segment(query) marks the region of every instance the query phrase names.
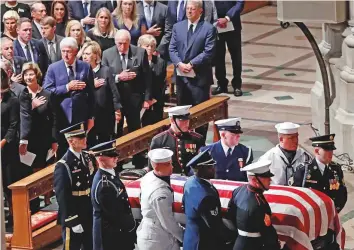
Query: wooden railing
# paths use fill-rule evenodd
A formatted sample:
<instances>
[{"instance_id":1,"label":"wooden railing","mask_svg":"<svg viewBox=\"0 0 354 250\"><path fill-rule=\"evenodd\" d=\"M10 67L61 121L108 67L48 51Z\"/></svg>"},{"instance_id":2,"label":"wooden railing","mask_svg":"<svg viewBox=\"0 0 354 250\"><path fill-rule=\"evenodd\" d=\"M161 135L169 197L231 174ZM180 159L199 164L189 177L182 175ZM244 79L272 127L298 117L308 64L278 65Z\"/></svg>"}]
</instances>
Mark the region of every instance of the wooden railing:
<instances>
[{"instance_id":1,"label":"wooden railing","mask_svg":"<svg viewBox=\"0 0 354 250\"><path fill-rule=\"evenodd\" d=\"M35 173L30 176L19 181L9 186L12 191L14 229L12 237L7 237L7 246L13 249L38 249L60 239L61 235L61 227L57 224L56 220L51 222L36 230L32 231L31 214L29 202L34 199L53 190L53 174L55 165L50 166ZM120 153L120 160L126 159L138 153L148 149L152 138L157 134L168 128L170 123L168 118L153 125L150 125L128 134L122 137L117 140L117 149ZM228 106L227 102L230 97L221 96L211 98L211 99L203 103L191 108L191 128L195 128L216 120L223 119L228 117ZM214 141L219 139L219 135L214 125Z\"/></svg>"}]
</instances>

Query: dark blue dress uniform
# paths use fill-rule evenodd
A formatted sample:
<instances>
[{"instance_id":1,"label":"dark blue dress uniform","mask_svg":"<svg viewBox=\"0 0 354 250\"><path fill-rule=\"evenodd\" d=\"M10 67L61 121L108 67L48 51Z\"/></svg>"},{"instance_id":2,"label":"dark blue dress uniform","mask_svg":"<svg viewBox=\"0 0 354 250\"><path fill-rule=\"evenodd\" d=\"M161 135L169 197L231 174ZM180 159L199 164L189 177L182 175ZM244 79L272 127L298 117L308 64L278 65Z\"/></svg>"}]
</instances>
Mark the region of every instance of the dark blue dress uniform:
<instances>
[{"instance_id":1,"label":"dark blue dress uniform","mask_svg":"<svg viewBox=\"0 0 354 250\"><path fill-rule=\"evenodd\" d=\"M278 237L276 231L272 225L271 220L271 209L263 194L263 190L249 184L240 187L234 190L232 197L229 203L229 211L230 219L236 226L238 234L233 250L275 250L280 249L280 245L278 241ZM246 167L242 170L253 171L252 175L271 178L273 175L269 170L270 161L260 161L262 162L257 162Z\"/></svg>"},{"instance_id":2,"label":"dark blue dress uniform","mask_svg":"<svg viewBox=\"0 0 354 250\"><path fill-rule=\"evenodd\" d=\"M191 176L186 182L184 187L183 204L186 217L186 226L183 243L183 250L217 250L226 248L226 243L231 241L232 234L223 223L221 215L221 206L218 192L214 186L208 181L197 176ZM188 165L193 168L202 167L213 166L215 162L207 151L204 151L192 159Z\"/></svg>"},{"instance_id":3,"label":"dark blue dress uniform","mask_svg":"<svg viewBox=\"0 0 354 250\"><path fill-rule=\"evenodd\" d=\"M216 170L215 179L222 179L227 180L242 181L247 182L247 177L246 172L239 171L241 168L253 162L253 153L251 148L241 144L234 146L233 150L229 147L226 155L223 146L223 142L220 139L220 141L212 144L205 147L201 148L201 152L208 149L213 159L216 161L215 170ZM240 118L231 118L227 119L221 120L215 122L220 132L221 131L228 131L232 133L239 134L243 133L241 129L240 122Z\"/></svg>"},{"instance_id":4,"label":"dark blue dress uniform","mask_svg":"<svg viewBox=\"0 0 354 250\"><path fill-rule=\"evenodd\" d=\"M95 175L92 186L91 199L93 207L93 240L94 250L114 250L118 249L123 250L134 250L134 242L136 237L135 232L135 221L133 216L124 184L114 172L113 167L111 172L101 168L99 168ZM115 140L96 145L96 146L90 149L95 156L117 157L119 155L116 153Z\"/></svg>"},{"instance_id":5,"label":"dark blue dress uniform","mask_svg":"<svg viewBox=\"0 0 354 250\"><path fill-rule=\"evenodd\" d=\"M315 189L320 191L331 197L334 202L337 212L341 211L345 205L347 201L347 189L345 185L344 179L344 175L340 165L333 162L324 167L323 175L320 169L319 164L317 159L313 159L312 161L304 163L299 169L295 172L293 180L290 180L290 184L294 186L306 187ZM314 147L318 147L322 148L326 150L335 150L334 141L333 141L335 134L316 137L310 138Z\"/></svg>"},{"instance_id":6,"label":"dark blue dress uniform","mask_svg":"<svg viewBox=\"0 0 354 250\"><path fill-rule=\"evenodd\" d=\"M78 158L69 148L65 154L56 164L54 172L54 189L59 207L58 222L62 227L62 233L64 250L80 249L83 244L84 250L88 250L92 249L92 206L90 196L90 191L94 169L85 159L87 157L82 157ZM85 137L85 132L83 123L79 123L59 132L65 133L66 138L71 137ZM83 233L76 233L73 231L73 227L77 226L81 225L83 229Z\"/></svg>"}]
</instances>

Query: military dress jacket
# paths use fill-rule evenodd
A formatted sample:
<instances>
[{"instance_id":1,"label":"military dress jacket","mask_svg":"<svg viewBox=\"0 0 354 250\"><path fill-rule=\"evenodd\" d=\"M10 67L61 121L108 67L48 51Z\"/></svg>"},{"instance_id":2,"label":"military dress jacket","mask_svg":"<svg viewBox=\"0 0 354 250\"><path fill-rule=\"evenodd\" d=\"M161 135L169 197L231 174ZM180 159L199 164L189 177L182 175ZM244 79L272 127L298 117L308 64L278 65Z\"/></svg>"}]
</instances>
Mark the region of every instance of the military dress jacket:
<instances>
[{"instance_id":1,"label":"military dress jacket","mask_svg":"<svg viewBox=\"0 0 354 250\"><path fill-rule=\"evenodd\" d=\"M91 164L87 161L84 155L81 160L75 156L75 154L68 149L65 155L56 164L54 172L54 189L59 207L58 223L65 227L71 228L80 224L84 225L91 221L92 223L92 206L90 196L91 187L94 170Z\"/></svg>"},{"instance_id":2,"label":"military dress jacket","mask_svg":"<svg viewBox=\"0 0 354 250\"><path fill-rule=\"evenodd\" d=\"M307 162L303 165L295 172L293 180L291 180L293 186L312 188L320 191L331 197L335 204L337 211L340 212L343 208L347 201L347 189L345 185L344 179L344 175L340 165L332 162L325 169L323 175L318 166L316 158L311 161Z\"/></svg>"},{"instance_id":3,"label":"military dress jacket","mask_svg":"<svg viewBox=\"0 0 354 250\"><path fill-rule=\"evenodd\" d=\"M195 156L198 154L200 148L205 145L203 138L203 136L195 132L191 131L181 134L176 133L171 129L169 129L157 135L153 138L149 149L164 148L171 150L174 153L172 157L173 173L182 173L186 175L190 175L190 169L186 167L187 163Z\"/></svg>"},{"instance_id":4,"label":"military dress jacket","mask_svg":"<svg viewBox=\"0 0 354 250\"><path fill-rule=\"evenodd\" d=\"M117 249L117 242L119 242L119 249L124 250L133 250L135 238L136 238L135 231L136 224L134 219L126 190L122 181L116 176L99 168L94 177L92 187L91 198L93 209L93 245L95 250L110 250Z\"/></svg>"},{"instance_id":5,"label":"military dress jacket","mask_svg":"<svg viewBox=\"0 0 354 250\"><path fill-rule=\"evenodd\" d=\"M249 185L244 185L234 190L232 197L229 203L228 215L231 220L237 229L237 233L238 235L234 245L233 250L276 250L280 249L277 233L271 222L271 210L268 203L265 199L262 190L253 187Z\"/></svg>"}]
</instances>

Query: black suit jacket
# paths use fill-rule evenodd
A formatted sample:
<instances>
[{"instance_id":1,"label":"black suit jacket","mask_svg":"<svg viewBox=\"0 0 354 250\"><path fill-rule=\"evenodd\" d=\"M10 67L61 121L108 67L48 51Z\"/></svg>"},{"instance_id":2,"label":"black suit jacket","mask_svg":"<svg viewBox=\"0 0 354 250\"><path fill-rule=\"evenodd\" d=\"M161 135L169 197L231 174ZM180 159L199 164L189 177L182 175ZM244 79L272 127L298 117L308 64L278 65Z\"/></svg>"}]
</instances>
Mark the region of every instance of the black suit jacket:
<instances>
[{"instance_id":1,"label":"black suit jacket","mask_svg":"<svg viewBox=\"0 0 354 250\"><path fill-rule=\"evenodd\" d=\"M111 0L107 0L105 4L105 7L109 9L111 13L112 12L115 10L115 9L117 5L115 6L112 5L112 1ZM117 1L115 0L114 0L115 2Z\"/></svg>"},{"instance_id":2,"label":"black suit jacket","mask_svg":"<svg viewBox=\"0 0 354 250\"><path fill-rule=\"evenodd\" d=\"M164 101L164 97L166 86L165 80L166 78L166 70L167 64L164 60L159 57L153 56L150 66L152 73L152 97L157 100L158 103L163 103Z\"/></svg>"},{"instance_id":3,"label":"black suit jacket","mask_svg":"<svg viewBox=\"0 0 354 250\"><path fill-rule=\"evenodd\" d=\"M80 21L81 19L85 18L84 14L84 10L83 5L81 0L69 0L68 3L69 16L73 19ZM106 2L102 1L91 1L90 3L89 16L95 18L97 12L100 8L105 7L106 7ZM93 26L94 25L89 25L89 28L92 28Z\"/></svg>"},{"instance_id":4,"label":"black suit jacket","mask_svg":"<svg viewBox=\"0 0 354 250\"><path fill-rule=\"evenodd\" d=\"M51 61L50 58L50 54L49 54L47 42L45 38L42 38L41 41L44 45L45 49L47 53L48 59L50 64L58 61L62 59L60 47L60 43L64 37L57 35L55 35L56 47L56 59L55 61Z\"/></svg>"},{"instance_id":5,"label":"black suit jacket","mask_svg":"<svg viewBox=\"0 0 354 250\"><path fill-rule=\"evenodd\" d=\"M22 68L23 64L27 62L27 60L25 58L17 56L14 56L13 60L15 71L15 75L21 74L22 70Z\"/></svg>"},{"instance_id":6,"label":"black suit jacket","mask_svg":"<svg viewBox=\"0 0 354 250\"><path fill-rule=\"evenodd\" d=\"M124 95L137 94L144 95L144 100L151 100L151 70L150 70L146 50L132 45L131 44L129 48L127 68L137 73L137 77L135 79L125 82L117 82L118 90L122 96L124 91ZM115 46L109 49L108 49L103 52L102 63L105 65L110 67L114 80L116 75L121 73L123 71L121 61L121 57L119 53L117 48Z\"/></svg>"},{"instance_id":7,"label":"black suit jacket","mask_svg":"<svg viewBox=\"0 0 354 250\"><path fill-rule=\"evenodd\" d=\"M31 39L30 42L29 42L33 53L34 61L34 62L38 64L40 68L43 75L44 76L47 70L49 63L48 57L43 43L40 41L35 39ZM14 55L17 56L27 59L27 58L17 38L14 42Z\"/></svg>"},{"instance_id":8,"label":"black suit jacket","mask_svg":"<svg viewBox=\"0 0 354 250\"><path fill-rule=\"evenodd\" d=\"M39 30L33 20L32 22L32 38L39 40L42 39L41 30Z\"/></svg>"},{"instance_id":9,"label":"black suit jacket","mask_svg":"<svg viewBox=\"0 0 354 250\"><path fill-rule=\"evenodd\" d=\"M166 18L167 18L167 6L159 2L155 1L154 0L153 6L154 4L154 9L152 19L151 26L155 25L156 23L157 27L161 28L161 32L160 36L156 37L155 38L157 42L157 46L159 45L162 38L164 34ZM137 5L138 13L143 17L146 19L145 17L144 6L142 1L141 1L137 3Z\"/></svg>"},{"instance_id":10,"label":"black suit jacket","mask_svg":"<svg viewBox=\"0 0 354 250\"><path fill-rule=\"evenodd\" d=\"M19 101L17 97L10 91L4 95L4 96L1 103L1 140L4 139L9 143L16 142L18 137L17 137L19 125L20 124L19 109Z\"/></svg>"},{"instance_id":11,"label":"black suit jacket","mask_svg":"<svg viewBox=\"0 0 354 250\"><path fill-rule=\"evenodd\" d=\"M28 140L31 131L32 123L32 100L27 88L25 88L20 94L19 98L20 102L20 139L23 140Z\"/></svg>"}]
</instances>

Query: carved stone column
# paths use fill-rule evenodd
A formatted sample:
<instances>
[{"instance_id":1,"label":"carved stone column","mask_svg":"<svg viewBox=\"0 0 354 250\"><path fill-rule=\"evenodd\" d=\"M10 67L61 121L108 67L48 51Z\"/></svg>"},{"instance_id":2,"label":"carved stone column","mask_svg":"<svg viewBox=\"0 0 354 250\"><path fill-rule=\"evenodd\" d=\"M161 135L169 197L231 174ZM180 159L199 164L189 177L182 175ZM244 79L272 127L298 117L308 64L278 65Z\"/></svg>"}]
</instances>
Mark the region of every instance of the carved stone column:
<instances>
[{"instance_id":1,"label":"carved stone column","mask_svg":"<svg viewBox=\"0 0 354 250\"><path fill-rule=\"evenodd\" d=\"M348 15L348 26L344 31L342 35L345 37L346 37L351 34L351 28L354 28L354 0L349 0L347 1L349 6Z\"/></svg>"}]
</instances>

